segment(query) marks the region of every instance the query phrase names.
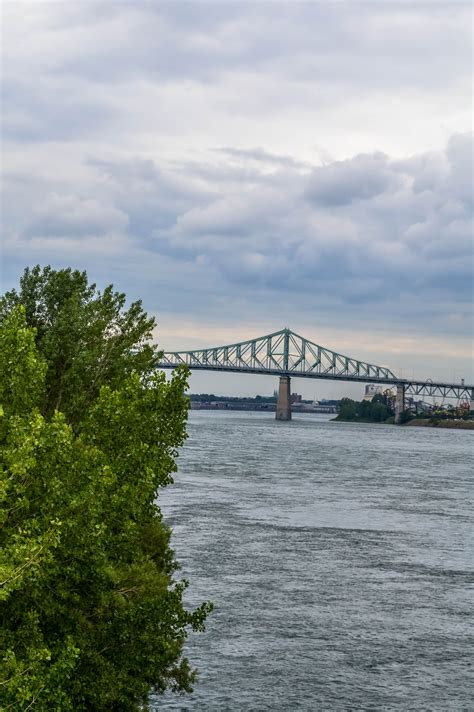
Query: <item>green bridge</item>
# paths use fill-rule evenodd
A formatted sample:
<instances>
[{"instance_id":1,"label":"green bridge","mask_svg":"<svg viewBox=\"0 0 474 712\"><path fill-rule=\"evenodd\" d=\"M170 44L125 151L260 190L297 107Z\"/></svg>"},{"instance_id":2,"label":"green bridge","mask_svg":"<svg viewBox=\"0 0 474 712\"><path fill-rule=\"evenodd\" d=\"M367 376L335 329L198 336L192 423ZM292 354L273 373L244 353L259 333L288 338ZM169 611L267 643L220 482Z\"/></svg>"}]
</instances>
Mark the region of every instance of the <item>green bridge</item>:
<instances>
[{"instance_id":1,"label":"green bridge","mask_svg":"<svg viewBox=\"0 0 474 712\"><path fill-rule=\"evenodd\" d=\"M396 386L395 422L399 422L405 406L405 395L444 398L469 399L472 410L474 401L474 385L459 383L436 382L429 379L424 381L405 379L396 376L389 368L368 363L336 352L310 341L285 327L279 331L250 340L228 345L189 351L164 353L158 367L165 369L185 365L192 370L199 370L276 375L280 377L279 393L276 416L280 420L291 419L290 388L290 377L324 379L338 381L384 384L388 387Z\"/></svg>"}]
</instances>

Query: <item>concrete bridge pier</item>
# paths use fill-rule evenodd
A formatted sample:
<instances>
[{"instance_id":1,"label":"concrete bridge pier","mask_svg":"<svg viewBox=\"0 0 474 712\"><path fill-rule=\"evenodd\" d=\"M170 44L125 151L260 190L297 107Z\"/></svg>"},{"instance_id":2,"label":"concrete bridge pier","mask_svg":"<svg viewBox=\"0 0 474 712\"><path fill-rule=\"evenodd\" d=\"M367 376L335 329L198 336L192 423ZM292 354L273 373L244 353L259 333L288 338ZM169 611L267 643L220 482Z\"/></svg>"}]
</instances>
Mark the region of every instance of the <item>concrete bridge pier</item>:
<instances>
[{"instance_id":1,"label":"concrete bridge pier","mask_svg":"<svg viewBox=\"0 0 474 712\"><path fill-rule=\"evenodd\" d=\"M285 421L291 420L291 387L290 382L291 380L289 376L281 376L279 380L279 388L277 405L276 410L276 420Z\"/></svg>"},{"instance_id":2,"label":"concrete bridge pier","mask_svg":"<svg viewBox=\"0 0 474 712\"><path fill-rule=\"evenodd\" d=\"M405 386L402 384L397 384L396 396L395 403L395 424L401 424L401 416L405 409Z\"/></svg>"}]
</instances>

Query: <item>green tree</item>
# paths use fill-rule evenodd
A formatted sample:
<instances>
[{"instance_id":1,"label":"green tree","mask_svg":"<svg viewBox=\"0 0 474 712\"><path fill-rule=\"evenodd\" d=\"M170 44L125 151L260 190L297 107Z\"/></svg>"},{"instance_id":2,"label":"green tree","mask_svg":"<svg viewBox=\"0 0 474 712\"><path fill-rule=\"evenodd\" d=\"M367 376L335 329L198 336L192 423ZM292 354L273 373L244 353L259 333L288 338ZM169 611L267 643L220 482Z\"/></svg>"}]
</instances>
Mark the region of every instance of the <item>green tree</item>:
<instances>
[{"instance_id":1,"label":"green tree","mask_svg":"<svg viewBox=\"0 0 474 712\"><path fill-rule=\"evenodd\" d=\"M82 313L101 297L84 284L84 272L32 270L42 280L48 273L35 297L43 304L53 285L61 284L65 300L43 310L37 331L29 325L33 315L42 313L32 297L26 306L18 305L14 293L3 299L0 325L0 648L2 652L0 706L19 710L136 710L145 708L150 691L189 691L196 675L181 652L189 629L202 630L211 605L203 604L194 613L185 609L182 598L186 581L174 581L177 566L170 546L170 534L156 503L156 490L172 481L177 450L185 438L186 402L186 371L176 370L168 383L162 373L152 370L156 352L140 343L154 323L137 307L127 326L105 325L93 308L98 340L107 354L100 372L89 353L84 355L86 338L75 352L72 340L65 338L65 355L58 337L64 325L62 306L81 323L91 339L90 323ZM60 405L51 412L53 399L61 392L51 374L63 381ZM72 384L84 389L88 397L74 393ZM108 359L113 349L122 369ZM122 325L128 322L121 308L118 309ZM98 342L91 345L100 360ZM97 375L96 383L90 384L90 372ZM70 283L79 284L77 294Z\"/></svg>"},{"instance_id":2,"label":"green tree","mask_svg":"<svg viewBox=\"0 0 474 712\"><path fill-rule=\"evenodd\" d=\"M149 342L156 322L144 312L140 301L133 302L128 309L124 308L126 300L125 294L114 291L112 284L107 286L101 294L94 284L89 284L86 272L68 269L54 270L50 267L36 266L25 270L20 282L20 289L7 292L0 300L0 323L18 304L24 306L27 325L35 329L35 341L39 352L47 363L46 384L41 410L43 415L49 416L59 409L66 415L68 422L78 424L89 406L97 397L102 385L119 386L126 375L137 372L145 380L153 375L158 355L158 348Z\"/></svg>"},{"instance_id":3,"label":"green tree","mask_svg":"<svg viewBox=\"0 0 474 712\"><path fill-rule=\"evenodd\" d=\"M363 400L356 403L356 414L358 418L365 420L371 420L371 415L372 405L370 401Z\"/></svg>"},{"instance_id":4,"label":"green tree","mask_svg":"<svg viewBox=\"0 0 474 712\"><path fill-rule=\"evenodd\" d=\"M387 407L381 402L372 402L370 412L370 419L375 422L384 422L391 414Z\"/></svg>"},{"instance_id":5,"label":"green tree","mask_svg":"<svg viewBox=\"0 0 474 712\"><path fill-rule=\"evenodd\" d=\"M338 417L342 420L356 420L372 422L384 422L392 415L392 411L387 402L387 398L380 394L376 394L371 401L365 400L357 402L345 397L341 400Z\"/></svg>"},{"instance_id":6,"label":"green tree","mask_svg":"<svg viewBox=\"0 0 474 712\"><path fill-rule=\"evenodd\" d=\"M344 420L354 420L357 416L356 406L356 402L349 398L343 398L340 403L339 410L339 417Z\"/></svg>"}]
</instances>

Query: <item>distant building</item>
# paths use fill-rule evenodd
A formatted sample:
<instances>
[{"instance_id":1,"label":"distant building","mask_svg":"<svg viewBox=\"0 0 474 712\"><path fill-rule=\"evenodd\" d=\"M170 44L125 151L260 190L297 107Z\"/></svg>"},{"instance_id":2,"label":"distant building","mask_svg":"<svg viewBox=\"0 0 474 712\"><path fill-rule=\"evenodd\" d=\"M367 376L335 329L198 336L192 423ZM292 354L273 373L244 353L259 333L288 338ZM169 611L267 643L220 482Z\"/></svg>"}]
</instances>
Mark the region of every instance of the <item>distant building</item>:
<instances>
[{"instance_id":1,"label":"distant building","mask_svg":"<svg viewBox=\"0 0 474 712\"><path fill-rule=\"evenodd\" d=\"M296 393L292 393L291 396L291 404L297 404L302 403L302 397L301 395Z\"/></svg>"},{"instance_id":2,"label":"distant building","mask_svg":"<svg viewBox=\"0 0 474 712\"><path fill-rule=\"evenodd\" d=\"M375 395L379 394L382 395L383 393L383 387L380 385L373 384L369 384L365 386L365 391L362 401L372 401Z\"/></svg>"},{"instance_id":3,"label":"distant building","mask_svg":"<svg viewBox=\"0 0 474 712\"><path fill-rule=\"evenodd\" d=\"M395 392L390 388L385 388L381 385L373 384L369 384L365 386L365 391L362 401L372 401L375 395L382 395L392 400L395 396Z\"/></svg>"}]
</instances>

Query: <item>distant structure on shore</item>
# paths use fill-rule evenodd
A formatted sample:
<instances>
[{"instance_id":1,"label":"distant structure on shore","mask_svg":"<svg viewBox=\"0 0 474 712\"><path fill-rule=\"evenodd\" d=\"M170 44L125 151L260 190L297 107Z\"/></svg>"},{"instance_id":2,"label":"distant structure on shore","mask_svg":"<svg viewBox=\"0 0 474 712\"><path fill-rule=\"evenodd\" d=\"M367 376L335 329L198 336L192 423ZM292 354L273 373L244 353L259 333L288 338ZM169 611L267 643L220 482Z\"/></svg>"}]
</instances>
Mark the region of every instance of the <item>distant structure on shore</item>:
<instances>
[{"instance_id":1,"label":"distant structure on shore","mask_svg":"<svg viewBox=\"0 0 474 712\"><path fill-rule=\"evenodd\" d=\"M395 397L395 392L389 388L385 388L381 385L373 384L367 384L365 387L365 391L362 401L372 401L375 395L384 395L390 397L390 398Z\"/></svg>"},{"instance_id":2,"label":"distant structure on shore","mask_svg":"<svg viewBox=\"0 0 474 712\"><path fill-rule=\"evenodd\" d=\"M275 392L273 396L238 397L216 396L213 394L190 394L191 410L228 410L251 411L259 411L276 412L277 398L278 394ZM294 412L319 413L338 413L339 400L325 400L319 401L304 400L300 394L291 393L291 407Z\"/></svg>"}]
</instances>

